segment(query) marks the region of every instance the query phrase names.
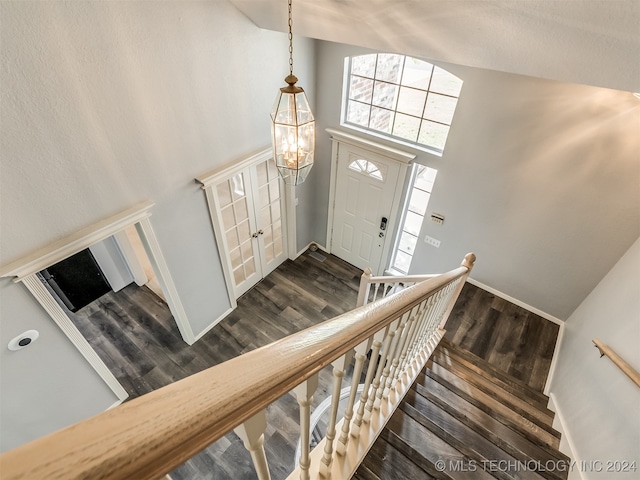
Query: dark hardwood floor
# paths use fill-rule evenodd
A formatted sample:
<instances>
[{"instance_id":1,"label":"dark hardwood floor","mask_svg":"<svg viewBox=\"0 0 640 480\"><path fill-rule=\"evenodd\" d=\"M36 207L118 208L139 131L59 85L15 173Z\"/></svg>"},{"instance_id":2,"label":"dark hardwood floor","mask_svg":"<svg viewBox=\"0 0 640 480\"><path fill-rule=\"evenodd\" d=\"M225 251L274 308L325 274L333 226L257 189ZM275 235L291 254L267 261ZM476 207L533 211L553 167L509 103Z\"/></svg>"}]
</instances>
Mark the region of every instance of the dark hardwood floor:
<instances>
[{"instance_id":1,"label":"dark hardwood floor","mask_svg":"<svg viewBox=\"0 0 640 480\"><path fill-rule=\"evenodd\" d=\"M360 270L331 255L323 263L305 253L295 261L287 261L238 300L238 307L200 340L190 347L183 342L166 304L148 289L132 285L116 293L111 292L70 317L127 391L134 398L233 357L333 317L353 308L356 302ZM557 326L467 283L447 325L446 338L492 363L498 369L515 374L535 388L541 389L547 374L557 332ZM225 479L239 480L256 478L249 455L236 435L231 432L170 474L174 480ZM298 406L293 394L286 394L267 409L268 428L265 437L265 447L273 480L284 479L291 470L298 436ZM330 367L321 371L318 390L314 396L314 407L329 395L331 380Z\"/></svg>"},{"instance_id":2,"label":"dark hardwood floor","mask_svg":"<svg viewBox=\"0 0 640 480\"><path fill-rule=\"evenodd\" d=\"M454 344L489 362L493 366L526 383L537 390L542 391L548 375L559 329L558 325L473 285L466 283L446 325L447 332L445 338Z\"/></svg>"},{"instance_id":3,"label":"dark hardwood floor","mask_svg":"<svg viewBox=\"0 0 640 480\"><path fill-rule=\"evenodd\" d=\"M76 325L126 390L134 398L224 361L331 318L355 307L361 271L330 254L323 263L306 254L293 261L287 261L238 300L238 307L191 347L184 343L165 302L145 287L140 288L133 284L116 293L111 292L76 313L67 312ZM249 455L236 435L231 432L170 474L173 480L226 479L240 480L256 478ZM265 446L273 480L286 478L293 466L295 450L299 434L298 422L299 410L294 395L286 394L267 409L268 428L265 437ZM314 396L314 408L329 395L332 379L331 370L328 366L320 372L319 385ZM347 372L344 382L350 381L351 373Z\"/></svg>"}]
</instances>

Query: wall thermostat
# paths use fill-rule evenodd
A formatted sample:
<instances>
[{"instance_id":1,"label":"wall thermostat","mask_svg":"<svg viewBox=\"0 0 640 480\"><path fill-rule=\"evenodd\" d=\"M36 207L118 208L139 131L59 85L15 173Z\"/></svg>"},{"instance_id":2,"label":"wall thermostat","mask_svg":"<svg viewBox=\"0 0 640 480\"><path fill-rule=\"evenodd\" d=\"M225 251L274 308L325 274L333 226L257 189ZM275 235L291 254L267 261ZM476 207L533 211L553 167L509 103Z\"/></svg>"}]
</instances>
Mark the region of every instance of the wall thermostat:
<instances>
[{"instance_id":1,"label":"wall thermostat","mask_svg":"<svg viewBox=\"0 0 640 480\"><path fill-rule=\"evenodd\" d=\"M28 346L36 340L39 336L39 332L35 330L29 330L19 335L11 340L8 345L9 350L15 351L24 348Z\"/></svg>"},{"instance_id":2,"label":"wall thermostat","mask_svg":"<svg viewBox=\"0 0 640 480\"><path fill-rule=\"evenodd\" d=\"M445 219L444 215L437 213L433 212L431 215L431 220L436 223L441 225L442 224L444 223L444 219Z\"/></svg>"}]
</instances>

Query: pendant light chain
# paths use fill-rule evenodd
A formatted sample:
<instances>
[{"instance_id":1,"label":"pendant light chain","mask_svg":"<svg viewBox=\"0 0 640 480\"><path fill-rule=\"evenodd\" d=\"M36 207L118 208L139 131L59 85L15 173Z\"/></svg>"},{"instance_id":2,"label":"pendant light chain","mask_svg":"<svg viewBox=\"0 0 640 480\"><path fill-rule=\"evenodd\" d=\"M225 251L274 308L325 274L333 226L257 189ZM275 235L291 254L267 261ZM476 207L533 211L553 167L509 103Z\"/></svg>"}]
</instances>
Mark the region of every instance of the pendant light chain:
<instances>
[{"instance_id":1,"label":"pendant light chain","mask_svg":"<svg viewBox=\"0 0 640 480\"><path fill-rule=\"evenodd\" d=\"M298 79L293 73L293 63L292 0L288 0L289 74L284 80L287 85L279 89L274 107L271 113L273 159L280 176L286 185L296 186L304 182L314 163L315 151L315 120L303 89L296 85Z\"/></svg>"},{"instance_id":2,"label":"pendant light chain","mask_svg":"<svg viewBox=\"0 0 640 480\"><path fill-rule=\"evenodd\" d=\"M289 40L289 57L290 75L293 75L293 46L292 23L292 0L288 0L288 18Z\"/></svg>"}]
</instances>

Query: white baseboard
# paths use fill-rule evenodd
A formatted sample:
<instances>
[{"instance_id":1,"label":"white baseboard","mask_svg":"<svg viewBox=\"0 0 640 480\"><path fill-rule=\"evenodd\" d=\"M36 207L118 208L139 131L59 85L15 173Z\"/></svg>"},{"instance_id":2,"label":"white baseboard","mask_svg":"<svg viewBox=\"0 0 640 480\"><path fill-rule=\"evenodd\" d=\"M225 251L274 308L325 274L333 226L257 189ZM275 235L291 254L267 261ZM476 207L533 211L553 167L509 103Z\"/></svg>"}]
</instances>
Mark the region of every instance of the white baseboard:
<instances>
[{"instance_id":1,"label":"white baseboard","mask_svg":"<svg viewBox=\"0 0 640 480\"><path fill-rule=\"evenodd\" d=\"M234 310L234 307L230 307L211 324L200 333L197 335L195 337L194 343L204 336L207 333L228 315Z\"/></svg>"},{"instance_id":2,"label":"white baseboard","mask_svg":"<svg viewBox=\"0 0 640 480\"><path fill-rule=\"evenodd\" d=\"M106 410L110 410L122 404L124 399L119 399L107 408ZM127 394L125 398L128 398L129 395Z\"/></svg>"},{"instance_id":3,"label":"white baseboard","mask_svg":"<svg viewBox=\"0 0 640 480\"><path fill-rule=\"evenodd\" d=\"M558 335L557 336L551 363L549 369L546 382L543 391L544 394L548 396L550 395L550 389L557 365L559 356L559 353L565 331L564 321L559 327Z\"/></svg>"},{"instance_id":4,"label":"white baseboard","mask_svg":"<svg viewBox=\"0 0 640 480\"><path fill-rule=\"evenodd\" d=\"M549 408L556 413L553 424L553 428L557 430L561 434L561 438L560 451L570 457L572 459L569 479L578 478L586 480L581 469L579 467L581 464L581 460L578 454L570 432L567 428L565 419L562 411L558 405L554 393L549 393Z\"/></svg>"},{"instance_id":5,"label":"white baseboard","mask_svg":"<svg viewBox=\"0 0 640 480\"><path fill-rule=\"evenodd\" d=\"M310 243L298 252L295 256L294 260L301 256L303 254L308 250L310 246L315 244L318 248L320 250L321 250L329 255L330 253L327 248L323 246L316 242L310 242Z\"/></svg>"},{"instance_id":6,"label":"white baseboard","mask_svg":"<svg viewBox=\"0 0 640 480\"><path fill-rule=\"evenodd\" d=\"M557 363L559 350L564 333L564 328L565 322L556 317L529 305L504 293L469 277L467 281L473 285L478 287L533 313L554 323L559 325L559 330L549 371L543 392L545 395L549 396L550 387Z\"/></svg>"},{"instance_id":7,"label":"white baseboard","mask_svg":"<svg viewBox=\"0 0 640 480\"><path fill-rule=\"evenodd\" d=\"M564 321L556 317L536 308L529 305L502 292L469 277L467 280L471 284L489 292L529 311L539 316L559 325L564 325Z\"/></svg>"}]
</instances>

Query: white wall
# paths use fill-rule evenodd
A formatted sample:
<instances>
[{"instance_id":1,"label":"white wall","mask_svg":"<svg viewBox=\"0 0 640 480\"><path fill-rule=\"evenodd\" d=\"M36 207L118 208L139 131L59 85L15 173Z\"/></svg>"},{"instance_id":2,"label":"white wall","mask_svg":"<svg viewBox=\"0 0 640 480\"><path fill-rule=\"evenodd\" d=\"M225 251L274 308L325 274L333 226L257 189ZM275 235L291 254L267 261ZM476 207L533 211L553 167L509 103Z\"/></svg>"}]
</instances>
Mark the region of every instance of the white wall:
<instances>
[{"instance_id":1,"label":"white wall","mask_svg":"<svg viewBox=\"0 0 640 480\"><path fill-rule=\"evenodd\" d=\"M112 236L90 247L90 250L111 288L115 293L134 281L133 276L114 237Z\"/></svg>"},{"instance_id":2,"label":"white wall","mask_svg":"<svg viewBox=\"0 0 640 480\"><path fill-rule=\"evenodd\" d=\"M481 68L630 91L640 91L640 38L637 33L640 22L640 6L636 0L577 0L565 1L531 0L522 1L504 0L479 1L475 0L385 1L357 0L341 1L331 0L294 1L294 32L316 39L377 49ZM261 27L273 30L286 31L286 18L282 13L282 0L230 0Z\"/></svg>"},{"instance_id":3,"label":"white wall","mask_svg":"<svg viewBox=\"0 0 640 480\"><path fill-rule=\"evenodd\" d=\"M575 460L594 464L598 470L598 460L606 471L591 473L579 463L576 469L581 472L584 479L638 478L638 471L613 474L606 472L607 461L636 461L636 467L640 469L640 390L608 358L599 358L598 352L591 342L596 337L610 346L631 366L640 372L640 237L575 311L566 322L564 337L560 348L557 367L552 380L550 391L554 399L555 407L562 419L564 433L574 450Z\"/></svg>"},{"instance_id":4,"label":"white wall","mask_svg":"<svg viewBox=\"0 0 640 480\"><path fill-rule=\"evenodd\" d=\"M444 226L425 221L411 268L412 273L439 272L455 268L467 252L474 251L479 257L472 278L560 319L566 319L640 234L640 101L627 92L564 83L468 67L439 64L465 80L443 157L417 151L416 161L437 169L438 174L428 211L446 215ZM317 95L320 100L318 112L321 127L339 126L344 57L365 52L362 48L318 41ZM319 137L317 173L322 175L323 188L319 188L317 238L325 238L328 197L330 143L326 134ZM438 250L423 242L426 234L442 241Z\"/></svg>"},{"instance_id":5,"label":"white wall","mask_svg":"<svg viewBox=\"0 0 640 480\"><path fill-rule=\"evenodd\" d=\"M270 143L269 111L288 71L287 35L261 30L226 1L204 2L0 2L1 117L0 132L1 169L0 182L0 264L5 264L95 222L147 199L156 202L151 220L194 333L200 333L230 307L204 195L193 177L254 152ZM12 354L2 351L2 399L0 415L3 446L12 446L99 411L112 403L114 398L61 334L50 333L38 340L38 357L25 350ZM0 285L2 344L18 333L52 323L43 310L17 285L4 280ZM296 74L302 79L313 79L313 41L296 39ZM30 412L40 412L38 432L25 428ZM37 396L19 387L27 381L44 389ZM307 207L302 201L298 210L303 216ZM313 99L313 84L304 84Z\"/></svg>"},{"instance_id":6,"label":"white wall","mask_svg":"<svg viewBox=\"0 0 640 480\"><path fill-rule=\"evenodd\" d=\"M95 372L62 332L43 311L26 288L20 284L11 284L9 279L1 279L0 284L0 310L1 314L0 343L0 451L4 451L105 410L119 399ZM11 351L6 347L10 340L26 331L33 329L39 331L39 338L27 347L17 351Z\"/></svg>"}]
</instances>

